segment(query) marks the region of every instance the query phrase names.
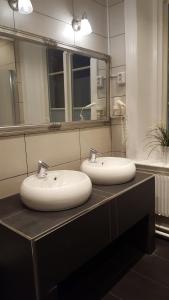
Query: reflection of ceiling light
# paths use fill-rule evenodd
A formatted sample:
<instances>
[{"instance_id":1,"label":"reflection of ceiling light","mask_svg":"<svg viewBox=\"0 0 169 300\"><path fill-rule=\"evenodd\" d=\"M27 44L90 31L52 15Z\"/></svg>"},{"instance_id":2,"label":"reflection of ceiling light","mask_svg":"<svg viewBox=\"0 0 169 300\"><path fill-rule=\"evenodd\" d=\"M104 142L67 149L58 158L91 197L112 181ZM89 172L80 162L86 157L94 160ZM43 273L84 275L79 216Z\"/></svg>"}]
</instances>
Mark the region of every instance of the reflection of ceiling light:
<instances>
[{"instance_id":1,"label":"reflection of ceiling light","mask_svg":"<svg viewBox=\"0 0 169 300\"><path fill-rule=\"evenodd\" d=\"M82 34L83 35L90 35L88 34L92 33L92 29L89 21L87 17L86 13L84 13L81 20L79 19L73 19L72 24L73 30L76 32L78 32Z\"/></svg>"},{"instance_id":2,"label":"reflection of ceiling light","mask_svg":"<svg viewBox=\"0 0 169 300\"><path fill-rule=\"evenodd\" d=\"M84 14L81 21L81 31L82 35L88 35L92 33L92 29L89 21L86 14Z\"/></svg>"},{"instance_id":3,"label":"reflection of ceiling light","mask_svg":"<svg viewBox=\"0 0 169 300\"><path fill-rule=\"evenodd\" d=\"M33 12L33 8L32 4L30 0L8 0L8 2L11 8L15 11L19 11L19 13L24 14L29 14Z\"/></svg>"}]
</instances>

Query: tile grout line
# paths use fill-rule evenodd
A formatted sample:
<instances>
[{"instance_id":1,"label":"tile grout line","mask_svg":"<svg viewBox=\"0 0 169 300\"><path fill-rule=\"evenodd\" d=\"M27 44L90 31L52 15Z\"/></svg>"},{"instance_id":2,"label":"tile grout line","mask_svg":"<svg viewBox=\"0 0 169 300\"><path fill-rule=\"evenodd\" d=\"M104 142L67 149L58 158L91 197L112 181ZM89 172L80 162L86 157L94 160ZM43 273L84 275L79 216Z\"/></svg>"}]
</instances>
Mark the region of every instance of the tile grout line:
<instances>
[{"instance_id":1,"label":"tile grout line","mask_svg":"<svg viewBox=\"0 0 169 300\"><path fill-rule=\"evenodd\" d=\"M126 97L126 95L124 93L123 95L117 96L111 96L110 99L113 99L117 97ZM119 117L120 117L120 116L119 115Z\"/></svg>"},{"instance_id":2,"label":"tile grout line","mask_svg":"<svg viewBox=\"0 0 169 300\"><path fill-rule=\"evenodd\" d=\"M159 255L155 253L151 255L153 255L153 256L157 257L162 260L169 262L169 259L166 258Z\"/></svg>"},{"instance_id":3,"label":"tile grout line","mask_svg":"<svg viewBox=\"0 0 169 300\"><path fill-rule=\"evenodd\" d=\"M11 176L6 178L0 179L0 182L5 181L9 179L13 179L21 176L28 175L27 171L26 173L19 174L14 176Z\"/></svg>"},{"instance_id":4,"label":"tile grout line","mask_svg":"<svg viewBox=\"0 0 169 300\"><path fill-rule=\"evenodd\" d=\"M111 295L117 299L118 300L124 300L112 292L110 290L110 295Z\"/></svg>"},{"instance_id":5,"label":"tile grout line","mask_svg":"<svg viewBox=\"0 0 169 300\"><path fill-rule=\"evenodd\" d=\"M61 22L65 24L71 25L72 24L68 22L61 19L59 19L49 15L42 12L40 12L36 10L34 10L34 14L35 13L39 15L44 16L57 21Z\"/></svg>"},{"instance_id":6,"label":"tile grout line","mask_svg":"<svg viewBox=\"0 0 169 300\"><path fill-rule=\"evenodd\" d=\"M111 53L110 48L110 19L109 8L108 1L110 0L106 0L106 7L107 21L107 37L108 41L107 39L107 44L108 50L107 48L108 55L110 55L110 51Z\"/></svg>"},{"instance_id":7,"label":"tile grout line","mask_svg":"<svg viewBox=\"0 0 169 300\"><path fill-rule=\"evenodd\" d=\"M73 14L73 18L75 18L75 9L74 0L72 0L72 8ZM76 45L75 32L73 33L74 47Z\"/></svg>"},{"instance_id":8,"label":"tile grout line","mask_svg":"<svg viewBox=\"0 0 169 300\"><path fill-rule=\"evenodd\" d=\"M92 1L105 8L106 8L106 5L103 4L96 0L92 0Z\"/></svg>"},{"instance_id":9,"label":"tile grout line","mask_svg":"<svg viewBox=\"0 0 169 300\"><path fill-rule=\"evenodd\" d=\"M111 69L113 69L121 67L126 67L126 64L124 64L122 65L112 66Z\"/></svg>"},{"instance_id":10,"label":"tile grout line","mask_svg":"<svg viewBox=\"0 0 169 300\"><path fill-rule=\"evenodd\" d=\"M122 1L118 1L117 3L111 4L110 3L109 8L113 7L114 6L118 5L124 2L124 0L120 0Z\"/></svg>"},{"instance_id":11,"label":"tile grout line","mask_svg":"<svg viewBox=\"0 0 169 300\"><path fill-rule=\"evenodd\" d=\"M131 272L135 273L141 277L148 280L149 281L150 281L155 284L165 288L169 289L169 286L166 285L156 280L152 279L152 278L141 273L136 271L132 268L130 271Z\"/></svg>"},{"instance_id":12,"label":"tile grout line","mask_svg":"<svg viewBox=\"0 0 169 300\"><path fill-rule=\"evenodd\" d=\"M123 32L122 33L116 34L109 37L111 39L121 36L125 35L127 33Z\"/></svg>"},{"instance_id":13,"label":"tile grout line","mask_svg":"<svg viewBox=\"0 0 169 300\"><path fill-rule=\"evenodd\" d=\"M64 165L75 162L78 162L80 160L78 159L75 160L67 161L63 163L60 163L56 165L49 166L49 169L52 168ZM35 171L37 170L33 170L29 172L28 175L31 173L37 172ZM57 171L57 170L56 169L56 171Z\"/></svg>"},{"instance_id":14,"label":"tile grout line","mask_svg":"<svg viewBox=\"0 0 169 300\"><path fill-rule=\"evenodd\" d=\"M82 159L82 155L81 142L81 135L80 137L81 133L79 128L79 143L80 157L80 164Z\"/></svg>"},{"instance_id":15,"label":"tile grout line","mask_svg":"<svg viewBox=\"0 0 169 300\"><path fill-rule=\"evenodd\" d=\"M29 173L28 170L28 156L26 142L26 136L24 133L24 139L25 151L26 161L27 175L27 177Z\"/></svg>"},{"instance_id":16,"label":"tile grout line","mask_svg":"<svg viewBox=\"0 0 169 300\"><path fill-rule=\"evenodd\" d=\"M67 25L70 25L71 27L71 23L65 21L57 18L55 18L46 14L36 11L34 11L34 13L39 15L42 16L46 17L59 22L63 23ZM92 34L94 34L103 38L107 39L108 38L107 35L104 35L100 33L93 31Z\"/></svg>"}]
</instances>

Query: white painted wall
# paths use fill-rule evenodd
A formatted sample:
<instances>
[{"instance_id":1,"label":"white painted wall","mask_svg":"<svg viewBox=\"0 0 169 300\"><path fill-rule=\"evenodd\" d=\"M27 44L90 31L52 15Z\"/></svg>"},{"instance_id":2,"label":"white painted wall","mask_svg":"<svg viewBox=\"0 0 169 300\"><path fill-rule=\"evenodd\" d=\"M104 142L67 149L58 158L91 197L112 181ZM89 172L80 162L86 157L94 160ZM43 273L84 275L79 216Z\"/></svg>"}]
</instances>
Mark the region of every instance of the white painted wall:
<instances>
[{"instance_id":1,"label":"white painted wall","mask_svg":"<svg viewBox=\"0 0 169 300\"><path fill-rule=\"evenodd\" d=\"M147 159L148 154L145 150L145 146L147 142L146 135L152 127L161 123L162 119L162 88L160 85L160 76L162 79L161 65L162 67L162 56L159 55L158 46L162 44L159 29L158 23L159 7L159 3L163 1L153 0L125 0L125 16L126 38L126 71L127 79L126 92L127 114L127 156L134 159Z\"/></svg>"}]
</instances>

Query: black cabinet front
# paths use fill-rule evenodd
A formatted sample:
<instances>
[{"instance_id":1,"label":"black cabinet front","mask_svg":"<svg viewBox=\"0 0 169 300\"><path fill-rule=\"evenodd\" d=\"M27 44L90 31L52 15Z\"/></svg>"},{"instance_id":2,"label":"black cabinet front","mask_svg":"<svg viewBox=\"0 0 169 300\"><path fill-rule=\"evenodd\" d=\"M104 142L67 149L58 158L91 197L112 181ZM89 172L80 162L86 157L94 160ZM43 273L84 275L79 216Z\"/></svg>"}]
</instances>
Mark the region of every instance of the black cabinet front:
<instances>
[{"instance_id":1,"label":"black cabinet front","mask_svg":"<svg viewBox=\"0 0 169 300\"><path fill-rule=\"evenodd\" d=\"M127 192L116 198L117 204L117 213L118 231L118 235L122 234L134 225L144 217L152 213L153 215L155 210L154 205L154 197L155 199L154 190L154 178L148 181L147 181L140 185L136 186L129 190Z\"/></svg>"},{"instance_id":2,"label":"black cabinet front","mask_svg":"<svg viewBox=\"0 0 169 300\"><path fill-rule=\"evenodd\" d=\"M95 255L110 243L110 235L109 230L110 226L109 221L109 204L106 204L86 214L55 231L36 241L35 240L35 245L37 260L38 275L40 284L40 289L44 296L55 284L56 284L64 279L72 272L81 266Z\"/></svg>"}]
</instances>

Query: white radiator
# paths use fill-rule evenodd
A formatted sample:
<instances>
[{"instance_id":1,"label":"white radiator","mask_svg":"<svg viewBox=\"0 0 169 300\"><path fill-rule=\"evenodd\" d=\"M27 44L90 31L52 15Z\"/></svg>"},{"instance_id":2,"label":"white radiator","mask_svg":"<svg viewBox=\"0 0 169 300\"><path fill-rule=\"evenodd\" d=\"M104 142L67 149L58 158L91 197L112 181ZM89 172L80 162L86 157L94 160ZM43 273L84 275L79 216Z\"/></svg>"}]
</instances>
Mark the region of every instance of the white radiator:
<instances>
[{"instance_id":1,"label":"white radiator","mask_svg":"<svg viewBox=\"0 0 169 300\"><path fill-rule=\"evenodd\" d=\"M159 214L166 217L169 217L169 176L162 175L156 174L155 177L155 206L156 214Z\"/></svg>"}]
</instances>

